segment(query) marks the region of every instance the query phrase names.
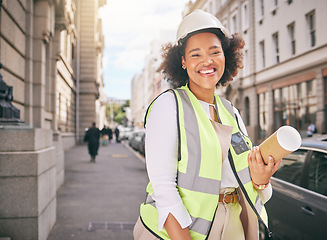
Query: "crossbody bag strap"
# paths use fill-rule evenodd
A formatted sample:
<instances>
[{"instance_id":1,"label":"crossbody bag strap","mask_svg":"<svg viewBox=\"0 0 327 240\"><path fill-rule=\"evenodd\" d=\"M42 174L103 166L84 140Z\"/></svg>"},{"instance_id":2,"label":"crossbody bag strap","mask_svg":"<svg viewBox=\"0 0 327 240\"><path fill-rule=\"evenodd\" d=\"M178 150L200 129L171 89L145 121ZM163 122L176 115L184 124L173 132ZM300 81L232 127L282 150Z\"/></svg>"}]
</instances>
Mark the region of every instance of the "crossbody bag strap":
<instances>
[{"instance_id":1,"label":"crossbody bag strap","mask_svg":"<svg viewBox=\"0 0 327 240\"><path fill-rule=\"evenodd\" d=\"M268 236L271 237L272 237L272 233L266 224L265 224L257 210L250 199L247 192L246 192L245 188L238 175L236 170L232 155L230 151L230 149L228 153L228 158L233 172L240 187L244 195L250 206L256 215L259 221L264 224L265 227L268 233Z\"/></svg>"}]
</instances>

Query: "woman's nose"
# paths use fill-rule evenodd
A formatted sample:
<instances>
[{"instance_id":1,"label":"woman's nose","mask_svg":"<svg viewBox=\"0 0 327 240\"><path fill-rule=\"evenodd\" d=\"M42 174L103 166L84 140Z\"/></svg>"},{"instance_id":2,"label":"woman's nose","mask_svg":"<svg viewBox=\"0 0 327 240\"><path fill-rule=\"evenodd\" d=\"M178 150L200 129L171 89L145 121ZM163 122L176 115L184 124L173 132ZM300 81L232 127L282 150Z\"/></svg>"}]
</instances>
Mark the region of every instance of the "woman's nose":
<instances>
[{"instance_id":1,"label":"woman's nose","mask_svg":"<svg viewBox=\"0 0 327 240\"><path fill-rule=\"evenodd\" d=\"M212 64L213 62L213 61L210 56L207 56L203 61L204 64Z\"/></svg>"}]
</instances>

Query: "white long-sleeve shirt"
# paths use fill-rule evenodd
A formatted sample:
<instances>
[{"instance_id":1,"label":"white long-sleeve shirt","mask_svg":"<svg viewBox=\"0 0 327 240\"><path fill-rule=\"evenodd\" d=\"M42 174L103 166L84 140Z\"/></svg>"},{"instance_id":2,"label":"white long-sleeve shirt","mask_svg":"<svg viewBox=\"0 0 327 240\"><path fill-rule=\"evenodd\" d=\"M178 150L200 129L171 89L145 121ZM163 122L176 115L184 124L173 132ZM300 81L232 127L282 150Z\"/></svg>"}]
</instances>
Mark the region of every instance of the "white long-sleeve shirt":
<instances>
[{"instance_id":1,"label":"white long-sleeve shirt","mask_svg":"<svg viewBox=\"0 0 327 240\"><path fill-rule=\"evenodd\" d=\"M180 224L182 228L188 227L192 222L191 218L182 201L176 187L177 163L178 165L177 154L178 138L177 121L176 102L173 93L168 92L163 94L154 102L148 117L146 127L145 151L146 157L146 162L148 175L154 191L152 197L155 201L156 206L159 214L159 231L161 231L170 212ZM221 188L230 187L238 187L237 181L232 171L229 161L225 159L222 165L222 171ZM264 202L268 201L272 194L272 189L270 184L269 187L259 193L260 198ZM243 133L247 134L245 126L240 116L238 111L234 108L235 113L238 118L240 127ZM199 101L210 119L209 104L205 102Z\"/></svg>"}]
</instances>

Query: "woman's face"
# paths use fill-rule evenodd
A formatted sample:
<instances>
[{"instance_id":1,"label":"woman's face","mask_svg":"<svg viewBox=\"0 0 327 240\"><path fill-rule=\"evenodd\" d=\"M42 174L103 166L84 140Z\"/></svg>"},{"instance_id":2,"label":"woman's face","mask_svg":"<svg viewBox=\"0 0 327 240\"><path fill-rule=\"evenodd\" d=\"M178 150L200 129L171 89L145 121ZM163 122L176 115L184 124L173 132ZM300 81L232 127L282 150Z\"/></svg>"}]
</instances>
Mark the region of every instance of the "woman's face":
<instances>
[{"instance_id":1,"label":"woman's face","mask_svg":"<svg viewBox=\"0 0 327 240\"><path fill-rule=\"evenodd\" d=\"M182 57L182 64L185 69L185 66L189 77L189 86L193 93L196 92L206 91L210 90L210 92L215 90L216 85L222 76L224 72L225 66L225 58L221 43L219 39L215 34L206 32L205 33L201 33L191 36L187 41L185 51L185 57Z\"/></svg>"}]
</instances>

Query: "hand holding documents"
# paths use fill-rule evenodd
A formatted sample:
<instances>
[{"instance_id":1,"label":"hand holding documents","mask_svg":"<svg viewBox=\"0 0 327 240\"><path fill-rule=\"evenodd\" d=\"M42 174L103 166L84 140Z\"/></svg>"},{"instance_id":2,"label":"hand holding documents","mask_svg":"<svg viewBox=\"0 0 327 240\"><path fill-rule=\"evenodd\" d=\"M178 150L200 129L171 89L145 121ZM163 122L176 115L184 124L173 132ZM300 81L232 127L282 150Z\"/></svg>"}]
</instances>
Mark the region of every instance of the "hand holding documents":
<instances>
[{"instance_id":1,"label":"hand holding documents","mask_svg":"<svg viewBox=\"0 0 327 240\"><path fill-rule=\"evenodd\" d=\"M298 131L294 128L290 126L282 126L275 132L263 142L259 145L261 153L265 163L267 164L268 162L268 158L270 155L274 157L275 162L276 162L299 148L301 144L301 137Z\"/></svg>"}]
</instances>

